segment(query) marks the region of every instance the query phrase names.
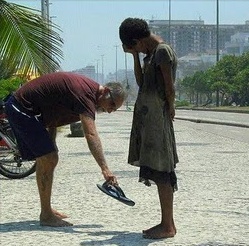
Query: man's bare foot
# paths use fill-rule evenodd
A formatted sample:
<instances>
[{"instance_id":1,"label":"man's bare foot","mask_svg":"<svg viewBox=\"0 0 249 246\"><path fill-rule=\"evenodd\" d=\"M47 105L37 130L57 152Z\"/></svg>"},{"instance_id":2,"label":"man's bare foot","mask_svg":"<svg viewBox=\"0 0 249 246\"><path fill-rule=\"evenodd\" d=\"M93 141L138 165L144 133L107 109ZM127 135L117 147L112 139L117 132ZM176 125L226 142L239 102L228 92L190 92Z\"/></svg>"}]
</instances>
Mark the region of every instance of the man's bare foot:
<instances>
[{"instance_id":1,"label":"man's bare foot","mask_svg":"<svg viewBox=\"0 0 249 246\"><path fill-rule=\"evenodd\" d=\"M45 217L40 216L40 225L43 226L60 227L65 227L72 226L73 224L63 220L57 216L53 214L52 216L48 217L45 218Z\"/></svg>"},{"instance_id":2,"label":"man's bare foot","mask_svg":"<svg viewBox=\"0 0 249 246\"><path fill-rule=\"evenodd\" d=\"M68 218L68 216L55 210L56 209L52 209L52 211L54 214L55 215L60 218L62 219L67 218Z\"/></svg>"},{"instance_id":3,"label":"man's bare foot","mask_svg":"<svg viewBox=\"0 0 249 246\"><path fill-rule=\"evenodd\" d=\"M175 231L174 227L171 229L166 228L161 224L160 224L146 230L143 230L143 237L149 239L155 239L170 238L175 236L176 232L176 229Z\"/></svg>"}]
</instances>

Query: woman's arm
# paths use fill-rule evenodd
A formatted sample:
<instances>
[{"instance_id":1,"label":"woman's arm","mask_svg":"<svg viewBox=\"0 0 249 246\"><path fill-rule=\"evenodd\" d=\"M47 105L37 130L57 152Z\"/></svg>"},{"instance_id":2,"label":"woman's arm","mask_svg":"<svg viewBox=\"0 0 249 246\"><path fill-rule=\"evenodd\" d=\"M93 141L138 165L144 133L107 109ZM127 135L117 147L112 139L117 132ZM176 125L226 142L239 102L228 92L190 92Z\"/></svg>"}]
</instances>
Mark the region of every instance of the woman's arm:
<instances>
[{"instance_id":1,"label":"woman's arm","mask_svg":"<svg viewBox=\"0 0 249 246\"><path fill-rule=\"evenodd\" d=\"M142 85L143 81L143 75L140 61L139 57L139 53L135 52L134 54L133 52L134 64L134 72L136 80L137 83L139 87Z\"/></svg>"},{"instance_id":2,"label":"woman's arm","mask_svg":"<svg viewBox=\"0 0 249 246\"><path fill-rule=\"evenodd\" d=\"M165 88L166 99L168 103L170 115L172 120L174 119L175 113L175 92L174 81L172 73L172 68L170 63L164 63L160 64L160 67L163 77Z\"/></svg>"},{"instance_id":3,"label":"woman's arm","mask_svg":"<svg viewBox=\"0 0 249 246\"><path fill-rule=\"evenodd\" d=\"M134 63L134 72L137 84L139 85L137 86L141 86L143 82L143 76L142 69L139 57L139 53L134 50L131 48L127 48L127 46L123 45L123 48L124 52L129 53L133 55Z\"/></svg>"}]
</instances>

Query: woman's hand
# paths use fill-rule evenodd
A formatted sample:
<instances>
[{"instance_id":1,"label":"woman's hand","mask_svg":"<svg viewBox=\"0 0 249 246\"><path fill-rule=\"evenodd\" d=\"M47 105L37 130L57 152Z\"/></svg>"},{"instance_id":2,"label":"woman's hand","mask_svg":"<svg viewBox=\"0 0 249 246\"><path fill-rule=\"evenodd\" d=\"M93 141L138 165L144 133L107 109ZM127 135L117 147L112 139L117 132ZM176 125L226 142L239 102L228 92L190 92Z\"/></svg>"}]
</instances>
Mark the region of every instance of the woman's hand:
<instances>
[{"instance_id":1,"label":"woman's hand","mask_svg":"<svg viewBox=\"0 0 249 246\"><path fill-rule=\"evenodd\" d=\"M131 47L126 46L128 45L122 44L123 50L125 53L130 53L133 54L137 52Z\"/></svg>"},{"instance_id":2,"label":"woman's hand","mask_svg":"<svg viewBox=\"0 0 249 246\"><path fill-rule=\"evenodd\" d=\"M169 110L170 117L172 121L174 121L175 113L175 106L174 105L170 107Z\"/></svg>"}]
</instances>

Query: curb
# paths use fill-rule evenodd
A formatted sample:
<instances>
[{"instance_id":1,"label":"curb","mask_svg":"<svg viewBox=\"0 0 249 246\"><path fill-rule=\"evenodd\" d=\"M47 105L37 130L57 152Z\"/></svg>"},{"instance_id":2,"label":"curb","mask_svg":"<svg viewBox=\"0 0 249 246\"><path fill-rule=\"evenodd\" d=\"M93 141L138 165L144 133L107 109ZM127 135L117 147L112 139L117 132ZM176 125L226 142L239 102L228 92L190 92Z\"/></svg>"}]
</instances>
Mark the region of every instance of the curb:
<instances>
[{"instance_id":1,"label":"curb","mask_svg":"<svg viewBox=\"0 0 249 246\"><path fill-rule=\"evenodd\" d=\"M189 121L197 123L203 123L210 124L223 125L237 127L245 128L249 128L249 124L237 123L237 122L219 121L215 121L203 119L197 118L193 118L179 117L175 116L174 119L178 120L182 120ZM133 110L130 110L130 111L126 109L119 109L119 111L133 112ZM235 112L229 111L225 111L223 110L219 112L225 112L230 113L228 112L235 113L241 113L237 111ZM214 110L201 110L204 111L216 111ZM245 113L249 113L247 112L242 112ZM193 109L188 109L191 110ZM197 110L199 109L194 109ZM216 112L218 112L217 110Z\"/></svg>"},{"instance_id":2,"label":"curb","mask_svg":"<svg viewBox=\"0 0 249 246\"><path fill-rule=\"evenodd\" d=\"M190 108L178 107L175 109L180 110L187 110L200 111L204 111L219 112L233 113L248 114L249 114L249 110L244 110L228 109L220 109L216 108L218 109L206 108Z\"/></svg>"},{"instance_id":3,"label":"curb","mask_svg":"<svg viewBox=\"0 0 249 246\"><path fill-rule=\"evenodd\" d=\"M180 120L184 120L193 122L198 123L203 123L212 124L223 125L232 126L236 127L249 128L249 125L247 124L233 122L219 121L206 120L204 119L193 118L177 117L176 115L175 119Z\"/></svg>"}]
</instances>

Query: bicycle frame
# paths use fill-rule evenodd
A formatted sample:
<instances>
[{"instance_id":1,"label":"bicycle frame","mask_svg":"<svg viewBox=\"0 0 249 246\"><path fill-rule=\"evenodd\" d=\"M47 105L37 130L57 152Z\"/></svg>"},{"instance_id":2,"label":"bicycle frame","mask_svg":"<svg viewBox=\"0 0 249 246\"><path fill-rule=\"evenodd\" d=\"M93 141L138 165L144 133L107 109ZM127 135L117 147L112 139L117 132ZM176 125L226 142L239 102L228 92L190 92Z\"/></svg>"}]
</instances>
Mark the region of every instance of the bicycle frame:
<instances>
[{"instance_id":1,"label":"bicycle frame","mask_svg":"<svg viewBox=\"0 0 249 246\"><path fill-rule=\"evenodd\" d=\"M6 144L5 145L9 147L14 153L19 153L19 151L17 147L15 142L8 136L6 134L1 125L0 126L0 136Z\"/></svg>"},{"instance_id":2,"label":"bicycle frame","mask_svg":"<svg viewBox=\"0 0 249 246\"><path fill-rule=\"evenodd\" d=\"M6 177L12 179L18 179L26 177L35 172L36 168L36 165L35 160L23 160L19 151L18 146L15 140L15 138L5 114L1 114L0 117L0 136L1 140L0 149L0 174L1 174Z\"/></svg>"}]
</instances>

